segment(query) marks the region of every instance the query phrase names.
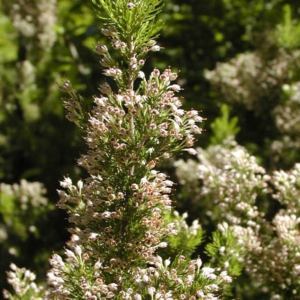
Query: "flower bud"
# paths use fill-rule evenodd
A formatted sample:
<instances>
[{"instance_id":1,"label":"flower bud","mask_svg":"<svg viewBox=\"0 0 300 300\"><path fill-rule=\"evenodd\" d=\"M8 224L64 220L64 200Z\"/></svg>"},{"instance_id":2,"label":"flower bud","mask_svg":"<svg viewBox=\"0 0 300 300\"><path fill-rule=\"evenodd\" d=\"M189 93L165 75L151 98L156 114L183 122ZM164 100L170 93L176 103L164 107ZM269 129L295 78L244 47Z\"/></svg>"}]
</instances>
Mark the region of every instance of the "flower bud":
<instances>
[{"instance_id":1,"label":"flower bud","mask_svg":"<svg viewBox=\"0 0 300 300\"><path fill-rule=\"evenodd\" d=\"M196 261L196 266L197 264L198 270L200 268L202 264L202 260L198 257Z\"/></svg>"},{"instance_id":2,"label":"flower bud","mask_svg":"<svg viewBox=\"0 0 300 300\"><path fill-rule=\"evenodd\" d=\"M104 35L109 37L112 36L116 36L117 34L117 30L115 28L111 27L112 28L105 28L101 29L102 34L104 34Z\"/></svg>"},{"instance_id":3,"label":"flower bud","mask_svg":"<svg viewBox=\"0 0 300 300\"><path fill-rule=\"evenodd\" d=\"M131 187L133 190L137 190L138 189L138 185L134 183L131 185Z\"/></svg>"},{"instance_id":4,"label":"flower bud","mask_svg":"<svg viewBox=\"0 0 300 300\"><path fill-rule=\"evenodd\" d=\"M149 51L157 52L161 50L161 47L159 45L156 45L152 46L150 49L149 47Z\"/></svg>"},{"instance_id":5,"label":"flower bud","mask_svg":"<svg viewBox=\"0 0 300 300\"><path fill-rule=\"evenodd\" d=\"M138 78L144 79L145 77L145 73L143 71L139 71L138 74Z\"/></svg>"},{"instance_id":6,"label":"flower bud","mask_svg":"<svg viewBox=\"0 0 300 300\"><path fill-rule=\"evenodd\" d=\"M112 90L109 84L105 82L106 83L101 84L99 87L99 89L102 93L107 94L111 94L112 92Z\"/></svg>"},{"instance_id":7,"label":"flower bud","mask_svg":"<svg viewBox=\"0 0 300 300\"><path fill-rule=\"evenodd\" d=\"M134 7L134 3L130 2L127 3L127 8L130 10Z\"/></svg>"},{"instance_id":8,"label":"flower bud","mask_svg":"<svg viewBox=\"0 0 300 300\"><path fill-rule=\"evenodd\" d=\"M194 149L192 148L187 148L182 150L186 151L191 155L195 155L199 153Z\"/></svg>"},{"instance_id":9,"label":"flower bud","mask_svg":"<svg viewBox=\"0 0 300 300\"><path fill-rule=\"evenodd\" d=\"M172 90L174 90L172 91L178 92L182 89L181 88L179 85L175 84L173 85L171 85L167 88Z\"/></svg>"},{"instance_id":10,"label":"flower bud","mask_svg":"<svg viewBox=\"0 0 300 300\"><path fill-rule=\"evenodd\" d=\"M140 59L138 63L139 65L143 66L145 63L145 59Z\"/></svg>"},{"instance_id":11,"label":"flower bud","mask_svg":"<svg viewBox=\"0 0 300 300\"><path fill-rule=\"evenodd\" d=\"M116 50L120 48L121 46L121 42L118 40L116 39L111 42L114 49L116 49Z\"/></svg>"},{"instance_id":12,"label":"flower bud","mask_svg":"<svg viewBox=\"0 0 300 300\"><path fill-rule=\"evenodd\" d=\"M108 57L104 57L100 60L100 64L104 67L108 68L111 67L111 66L107 58Z\"/></svg>"},{"instance_id":13,"label":"flower bud","mask_svg":"<svg viewBox=\"0 0 300 300\"><path fill-rule=\"evenodd\" d=\"M59 89L63 92L71 92L73 89L71 82L68 80L67 80L62 84L64 85L59 86Z\"/></svg>"},{"instance_id":14,"label":"flower bud","mask_svg":"<svg viewBox=\"0 0 300 300\"><path fill-rule=\"evenodd\" d=\"M169 73L169 78L171 81L176 80L178 76L177 73L171 73L170 75Z\"/></svg>"},{"instance_id":15,"label":"flower bud","mask_svg":"<svg viewBox=\"0 0 300 300\"><path fill-rule=\"evenodd\" d=\"M103 45L99 43L94 47L94 50L97 54L102 55L107 53L108 51L107 47L105 46L107 45Z\"/></svg>"}]
</instances>

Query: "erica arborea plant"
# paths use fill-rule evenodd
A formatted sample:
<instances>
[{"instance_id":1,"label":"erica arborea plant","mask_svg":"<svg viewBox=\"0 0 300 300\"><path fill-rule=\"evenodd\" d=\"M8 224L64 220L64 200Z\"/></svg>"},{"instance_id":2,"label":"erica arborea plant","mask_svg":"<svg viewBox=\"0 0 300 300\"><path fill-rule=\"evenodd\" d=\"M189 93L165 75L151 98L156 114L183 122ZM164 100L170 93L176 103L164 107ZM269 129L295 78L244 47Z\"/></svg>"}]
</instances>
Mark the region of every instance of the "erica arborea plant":
<instances>
[{"instance_id":1,"label":"erica arborea plant","mask_svg":"<svg viewBox=\"0 0 300 300\"><path fill-rule=\"evenodd\" d=\"M177 73L168 68L162 71L155 68L148 77L143 73L142 69L148 54L163 49L155 42L163 23L156 18L163 6L162 0L144 0L128 2L121 0L92 0L95 5L96 11L103 24L101 31L108 39L110 46L98 43L94 49L103 68L103 74L110 78L99 85L99 94L92 96L93 104L91 108L87 104L89 100L83 99L74 89L70 81L66 80L59 88L68 95L64 100L64 105L67 111L66 117L82 130L88 149L78 160L78 164L88 172L88 177L75 183L67 176L60 184L65 189L58 191L60 199L57 206L68 211L72 237L65 251L65 259L55 253L50 260L52 268L48 274L49 289L46 297L52 299L219 299L221 288L231 282L231 278L226 271L216 270L208 266L203 267L200 257L193 260L179 252L173 260L158 255L158 249L168 247L168 236L177 234L177 222L167 222L165 217L172 208L171 192L174 184L167 175L157 170L157 165L160 161L184 150L191 154L197 154L193 148L195 135L202 133L197 124L203 120L196 110L185 111L181 107L182 103L178 94L182 88L176 83ZM110 53L111 50L118 51L120 59L116 61Z\"/></svg>"}]
</instances>

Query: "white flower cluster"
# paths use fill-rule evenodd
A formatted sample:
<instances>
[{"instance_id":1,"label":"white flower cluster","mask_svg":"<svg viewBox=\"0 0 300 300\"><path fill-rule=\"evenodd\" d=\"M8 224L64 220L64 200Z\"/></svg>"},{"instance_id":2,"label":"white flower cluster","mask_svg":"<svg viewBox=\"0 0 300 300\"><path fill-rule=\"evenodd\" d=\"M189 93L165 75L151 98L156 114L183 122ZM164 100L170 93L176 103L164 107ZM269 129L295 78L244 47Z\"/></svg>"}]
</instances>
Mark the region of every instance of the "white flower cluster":
<instances>
[{"instance_id":1,"label":"white flower cluster","mask_svg":"<svg viewBox=\"0 0 300 300\"><path fill-rule=\"evenodd\" d=\"M278 171L274 171L272 179L273 179L272 183L273 183L276 191L273 195L274 198L278 200L281 204L285 205L288 213L299 215L300 213L300 163L296 163L294 168L289 171L284 171L282 170Z\"/></svg>"},{"instance_id":2,"label":"white flower cluster","mask_svg":"<svg viewBox=\"0 0 300 300\"><path fill-rule=\"evenodd\" d=\"M202 193L197 199L207 209L213 209L210 216L220 222L218 229L225 236L231 231L234 235L236 244L241 250L236 249L235 254L239 255L238 259L244 266L254 285L259 286L274 299L285 299L284 295L289 293L295 297L300 293L299 267L300 263L299 197L300 185L300 165L296 164L290 171L274 171L269 177L264 169L257 165L254 158L247 153L246 149L237 145L233 140L227 140L224 144L210 147L206 150L199 149L198 162L177 162L177 173L178 177L188 175L180 183L191 184L197 184ZM265 201L272 197L283 205L277 212L270 223L256 206L259 195L262 205L267 206ZM186 168L192 164L193 169L197 170L196 174L189 175ZM225 246L219 249L221 257L227 251ZM197 182L195 176L202 181ZM216 210L217 204L220 210ZM195 187L191 186L190 191Z\"/></svg>"},{"instance_id":3,"label":"white flower cluster","mask_svg":"<svg viewBox=\"0 0 300 300\"><path fill-rule=\"evenodd\" d=\"M29 0L31 1L17 0L19 1L8 2L5 4L15 27L24 37L29 38L37 37L39 42L40 47L44 49L44 51L50 50L56 40L56 34L54 28L57 20L56 13L57 0Z\"/></svg>"},{"instance_id":4,"label":"white flower cluster","mask_svg":"<svg viewBox=\"0 0 300 300\"><path fill-rule=\"evenodd\" d=\"M3 183L0 184L1 193L9 195L14 198L20 203L20 207L22 210L26 210L29 208L41 208L45 207L48 203L48 199L42 195L46 195L46 190L41 182L29 182L25 179L21 179L19 184L15 183L11 185Z\"/></svg>"},{"instance_id":5,"label":"white flower cluster","mask_svg":"<svg viewBox=\"0 0 300 300\"><path fill-rule=\"evenodd\" d=\"M8 282L13 288L16 296L20 299L28 299L29 295L31 300L44 300L48 299L47 294L44 286L40 286L35 283L36 275L30 271L24 268L19 268L14 264L10 265L11 270L7 272L7 278ZM15 299L7 290L3 290L3 295L5 299Z\"/></svg>"},{"instance_id":6,"label":"white flower cluster","mask_svg":"<svg viewBox=\"0 0 300 300\"><path fill-rule=\"evenodd\" d=\"M298 79L295 75L298 71L293 71L299 58L299 50L287 52L282 49L272 58L266 56L263 51L259 51L251 53L243 53L225 63L219 63L215 69L211 71L206 70L205 75L212 85L222 96L226 103L228 103L237 108L241 104L248 110L253 111L256 117L264 119L269 118L270 122L274 122L274 128L277 132L272 141L265 141L269 144L269 150L272 153L268 159L274 163L283 163L287 166L291 166L292 159L290 157L297 157L300 147L299 130L298 130L300 119L299 84Z\"/></svg>"},{"instance_id":7,"label":"white flower cluster","mask_svg":"<svg viewBox=\"0 0 300 300\"><path fill-rule=\"evenodd\" d=\"M280 91L281 88L279 83L284 81L287 77L287 73L289 66L289 57L283 51L280 56L271 61L267 61L258 53L254 52L252 53L243 53L232 59L226 63L218 63L216 69L211 71L207 70L205 72L206 78L214 85L216 89L220 91L228 103L242 103L249 109L259 111L261 104L261 99L269 98L271 92L273 96L276 88Z\"/></svg>"},{"instance_id":8,"label":"white flower cluster","mask_svg":"<svg viewBox=\"0 0 300 300\"><path fill-rule=\"evenodd\" d=\"M11 185L10 184L0 183L0 197L2 202L1 205L2 221L0 224L0 243L5 242L5 248L7 248L10 255L18 255L19 251L16 241L16 237L20 239L25 240L30 235L39 236L39 228L36 226L41 216L50 211L53 207L45 196L46 190L41 182L29 182L24 179L22 179L19 184L15 183ZM17 209L20 213L15 213Z\"/></svg>"},{"instance_id":9,"label":"white flower cluster","mask_svg":"<svg viewBox=\"0 0 300 300\"><path fill-rule=\"evenodd\" d=\"M232 225L237 225L246 224L254 228L258 229L259 225L255 220L263 215L258 212L256 205L256 201L259 194L263 194L267 192L267 183L269 178L264 169L257 164L254 157L249 155L245 148L238 146L233 140L226 140L224 145L211 146L206 150L198 149L198 159L200 163L190 160L186 164L182 160L176 163L176 173L182 183L185 181L196 185L189 189L200 190L200 194L196 195L195 201L208 198L207 202L208 208L215 211L217 206L219 209L215 218L220 221L220 218ZM191 169L192 168L197 171L188 173L183 170ZM204 186L200 186L200 180Z\"/></svg>"}]
</instances>

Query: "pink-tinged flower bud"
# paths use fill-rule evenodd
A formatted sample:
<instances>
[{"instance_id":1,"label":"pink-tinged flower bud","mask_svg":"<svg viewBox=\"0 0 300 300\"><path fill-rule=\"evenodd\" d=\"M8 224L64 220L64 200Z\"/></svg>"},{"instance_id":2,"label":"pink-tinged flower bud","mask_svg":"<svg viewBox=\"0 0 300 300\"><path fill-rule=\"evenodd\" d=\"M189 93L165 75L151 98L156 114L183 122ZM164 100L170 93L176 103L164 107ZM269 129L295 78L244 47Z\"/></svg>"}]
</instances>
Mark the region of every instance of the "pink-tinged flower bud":
<instances>
[{"instance_id":1,"label":"pink-tinged flower bud","mask_svg":"<svg viewBox=\"0 0 300 300\"><path fill-rule=\"evenodd\" d=\"M110 298L109 299L114 297L115 296L113 292L110 291L106 294L106 298Z\"/></svg>"},{"instance_id":2,"label":"pink-tinged flower bud","mask_svg":"<svg viewBox=\"0 0 300 300\"><path fill-rule=\"evenodd\" d=\"M157 126L155 123L151 123L150 125L150 129L153 130L154 130L158 127Z\"/></svg>"},{"instance_id":3,"label":"pink-tinged flower bud","mask_svg":"<svg viewBox=\"0 0 300 300\"><path fill-rule=\"evenodd\" d=\"M198 290L196 294L197 294L198 297L203 298L205 296L202 290Z\"/></svg>"},{"instance_id":4,"label":"pink-tinged flower bud","mask_svg":"<svg viewBox=\"0 0 300 300\"><path fill-rule=\"evenodd\" d=\"M145 64L145 59L140 59L138 63L141 67L142 66Z\"/></svg>"},{"instance_id":5,"label":"pink-tinged flower bud","mask_svg":"<svg viewBox=\"0 0 300 300\"><path fill-rule=\"evenodd\" d=\"M131 243L127 243L126 246L127 249L131 249L133 245Z\"/></svg>"},{"instance_id":6,"label":"pink-tinged flower bud","mask_svg":"<svg viewBox=\"0 0 300 300\"><path fill-rule=\"evenodd\" d=\"M106 83L101 84L99 87L99 89L102 93L107 94L111 94L112 92L112 90L109 84L105 82Z\"/></svg>"},{"instance_id":7,"label":"pink-tinged flower bud","mask_svg":"<svg viewBox=\"0 0 300 300\"><path fill-rule=\"evenodd\" d=\"M119 294L121 297L125 297L126 294L125 291L120 291Z\"/></svg>"},{"instance_id":8,"label":"pink-tinged flower bud","mask_svg":"<svg viewBox=\"0 0 300 300\"><path fill-rule=\"evenodd\" d=\"M161 47L159 45L156 45L152 46L150 49L149 47L149 51L157 52L161 50Z\"/></svg>"},{"instance_id":9,"label":"pink-tinged flower bud","mask_svg":"<svg viewBox=\"0 0 300 300\"><path fill-rule=\"evenodd\" d=\"M132 102L125 102L124 106L125 105L131 112L134 108L134 106Z\"/></svg>"},{"instance_id":10,"label":"pink-tinged flower bud","mask_svg":"<svg viewBox=\"0 0 300 300\"><path fill-rule=\"evenodd\" d=\"M172 81L176 80L178 76L178 74L176 73L173 73L169 74L169 79Z\"/></svg>"},{"instance_id":11,"label":"pink-tinged flower bud","mask_svg":"<svg viewBox=\"0 0 300 300\"><path fill-rule=\"evenodd\" d=\"M121 47L121 42L118 40L113 40L111 43L113 48L117 50L118 49Z\"/></svg>"},{"instance_id":12,"label":"pink-tinged flower bud","mask_svg":"<svg viewBox=\"0 0 300 300\"><path fill-rule=\"evenodd\" d=\"M165 74L161 74L160 79L165 82L166 81L170 80L169 79L169 77Z\"/></svg>"},{"instance_id":13,"label":"pink-tinged flower bud","mask_svg":"<svg viewBox=\"0 0 300 300\"><path fill-rule=\"evenodd\" d=\"M127 89L127 92L130 97L133 97L135 95L135 91L131 89Z\"/></svg>"},{"instance_id":14,"label":"pink-tinged flower bud","mask_svg":"<svg viewBox=\"0 0 300 300\"><path fill-rule=\"evenodd\" d=\"M108 288L113 291L116 291L118 289L118 285L115 283L110 283L109 285L108 283Z\"/></svg>"},{"instance_id":15,"label":"pink-tinged flower bud","mask_svg":"<svg viewBox=\"0 0 300 300\"><path fill-rule=\"evenodd\" d=\"M114 68L110 68L105 70L104 70L103 74L107 76L110 76L115 77L120 76L122 75L122 71L119 69Z\"/></svg>"},{"instance_id":16,"label":"pink-tinged flower bud","mask_svg":"<svg viewBox=\"0 0 300 300\"><path fill-rule=\"evenodd\" d=\"M69 92L73 91L73 88L71 82L68 80L67 80L62 84L64 85L59 86L59 89L63 92Z\"/></svg>"},{"instance_id":17,"label":"pink-tinged flower bud","mask_svg":"<svg viewBox=\"0 0 300 300\"><path fill-rule=\"evenodd\" d=\"M147 167L151 169L155 167L156 164L155 163L152 159L147 165Z\"/></svg>"},{"instance_id":18,"label":"pink-tinged flower bud","mask_svg":"<svg viewBox=\"0 0 300 300\"><path fill-rule=\"evenodd\" d=\"M151 109L151 114L154 115L159 115L159 111L155 109L153 109L152 111Z\"/></svg>"},{"instance_id":19,"label":"pink-tinged flower bud","mask_svg":"<svg viewBox=\"0 0 300 300\"><path fill-rule=\"evenodd\" d=\"M160 75L160 71L156 68L155 68L152 73L151 75L155 77L158 77Z\"/></svg>"},{"instance_id":20,"label":"pink-tinged flower bud","mask_svg":"<svg viewBox=\"0 0 300 300\"><path fill-rule=\"evenodd\" d=\"M134 3L130 2L127 3L127 7L130 11L133 7L134 9L135 4L134 6Z\"/></svg>"},{"instance_id":21,"label":"pink-tinged flower bud","mask_svg":"<svg viewBox=\"0 0 300 300\"><path fill-rule=\"evenodd\" d=\"M115 77L116 75L115 69L113 68L108 69L104 70L103 74L107 76L111 76Z\"/></svg>"},{"instance_id":22,"label":"pink-tinged flower bud","mask_svg":"<svg viewBox=\"0 0 300 300\"><path fill-rule=\"evenodd\" d=\"M160 134L163 138L164 137L168 136L168 131L163 129L160 130Z\"/></svg>"},{"instance_id":23,"label":"pink-tinged flower bud","mask_svg":"<svg viewBox=\"0 0 300 300\"><path fill-rule=\"evenodd\" d=\"M134 190L138 190L138 185L134 183L131 185L132 190L133 189Z\"/></svg>"},{"instance_id":24,"label":"pink-tinged flower bud","mask_svg":"<svg viewBox=\"0 0 300 300\"><path fill-rule=\"evenodd\" d=\"M107 45L103 45L99 43L94 47L94 50L97 54L102 55L107 53L108 51L107 47L105 46Z\"/></svg>"},{"instance_id":25,"label":"pink-tinged flower bud","mask_svg":"<svg viewBox=\"0 0 300 300\"><path fill-rule=\"evenodd\" d=\"M116 196L114 194L110 194L109 197L110 200L115 200Z\"/></svg>"},{"instance_id":26,"label":"pink-tinged flower bud","mask_svg":"<svg viewBox=\"0 0 300 300\"><path fill-rule=\"evenodd\" d=\"M178 92L182 89L181 88L179 85L175 84L173 85L171 85L167 88L172 90L174 90L172 91Z\"/></svg>"},{"instance_id":27,"label":"pink-tinged flower bud","mask_svg":"<svg viewBox=\"0 0 300 300\"><path fill-rule=\"evenodd\" d=\"M190 118L198 116L198 111L194 110L190 110L192 111L188 111L186 114L186 116Z\"/></svg>"},{"instance_id":28,"label":"pink-tinged flower bud","mask_svg":"<svg viewBox=\"0 0 300 300\"><path fill-rule=\"evenodd\" d=\"M134 56L130 58L130 62L131 66L132 64L136 64L137 62L137 60L135 56Z\"/></svg>"},{"instance_id":29,"label":"pink-tinged flower bud","mask_svg":"<svg viewBox=\"0 0 300 300\"><path fill-rule=\"evenodd\" d=\"M159 91L158 88L154 87L152 90L153 94L158 94Z\"/></svg>"}]
</instances>

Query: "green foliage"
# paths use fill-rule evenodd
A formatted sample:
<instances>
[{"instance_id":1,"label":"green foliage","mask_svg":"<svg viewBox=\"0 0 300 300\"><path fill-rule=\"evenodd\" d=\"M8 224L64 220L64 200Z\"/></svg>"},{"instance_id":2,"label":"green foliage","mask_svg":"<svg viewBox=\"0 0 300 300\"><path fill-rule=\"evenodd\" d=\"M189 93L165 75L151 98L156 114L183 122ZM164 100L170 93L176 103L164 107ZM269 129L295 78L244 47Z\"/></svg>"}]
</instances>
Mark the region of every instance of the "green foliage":
<instances>
[{"instance_id":1,"label":"green foliage","mask_svg":"<svg viewBox=\"0 0 300 300\"><path fill-rule=\"evenodd\" d=\"M27 239L30 232L38 238L41 234L36 226L47 213L55 207L48 203L48 199L44 196L46 192L45 188L40 183L36 182L30 183L22 179L20 185L16 184L11 186L6 184L1 183L0 198L0 211L2 218L1 218L9 231L8 235L14 235L19 237L23 241Z\"/></svg>"},{"instance_id":2,"label":"green foliage","mask_svg":"<svg viewBox=\"0 0 300 300\"><path fill-rule=\"evenodd\" d=\"M241 261L242 257L242 247L239 245L237 243L236 237L231 229L228 229L222 232L220 231L216 231L212 233L212 242L206 245L205 249L208 256L212 258L211 265L214 266L224 266L230 276L235 277L240 276L243 268L243 265Z\"/></svg>"},{"instance_id":3,"label":"green foliage","mask_svg":"<svg viewBox=\"0 0 300 300\"><path fill-rule=\"evenodd\" d=\"M17 47L15 43L12 42L15 38L15 32L13 27L8 17L5 15L0 10L0 31L3 33L2 38L0 41L0 54L1 52L0 61L1 66L3 62L10 62L15 60L17 56ZM2 76L6 75L1 72Z\"/></svg>"},{"instance_id":4,"label":"green foliage","mask_svg":"<svg viewBox=\"0 0 300 300\"><path fill-rule=\"evenodd\" d=\"M283 13L283 22L281 23L277 26L277 30L275 32L275 37L277 40L279 46L288 49L296 49L299 47L300 43L300 24L298 20L293 18L292 13L292 9L291 5L287 4L282 7Z\"/></svg>"},{"instance_id":5,"label":"green foliage","mask_svg":"<svg viewBox=\"0 0 300 300\"><path fill-rule=\"evenodd\" d=\"M230 113L229 106L225 104L224 103L221 107L221 116L215 119L213 123L210 125L212 129L212 135L210 139L210 143L211 145L215 145L220 144L229 137L231 136L235 137L235 136L240 130L241 129L237 126L238 122L238 118L235 116L230 119Z\"/></svg>"},{"instance_id":6,"label":"green foliage","mask_svg":"<svg viewBox=\"0 0 300 300\"><path fill-rule=\"evenodd\" d=\"M161 20L154 22L154 20L159 12L160 13L164 4L162 0L149 0L147 4L124 1L117 1L91 0L97 7L96 13L103 22L105 26L112 30L115 28L118 30L119 38L122 40L126 41L127 44L134 43L133 47L138 51L148 42L153 39L157 38L159 32L163 25ZM130 36L133 36L132 40L128 40ZM127 8L131 5L130 9Z\"/></svg>"},{"instance_id":7,"label":"green foliage","mask_svg":"<svg viewBox=\"0 0 300 300\"><path fill-rule=\"evenodd\" d=\"M176 211L170 212L164 215L164 218L167 223L175 222L175 229L177 233L174 235L170 235L166 240L168 243L168 248L160 251L159 254L166 258L170 258L173 260L179 253L187 257L191 257L195 252L198 246L202 244L204 239L204 231L198 222L198 220L194 220L190 227L185 220L189 216L185 212L182 216Z\"/></svg>"},{"instance_id":8,"label":"green foliage","mask_svg":"<svg viewBox=\"0 0 300 300\"><path fill-rule=\"evenodd\" d=\"M0 246L2 258L1 267L7 269L9 260L14 259L13 261L26 262L26 256L30 254L32 264L42 265L42 261L46 259L49 254L47 246L43 246L44 240L44 225L50 220L50 214L54 207L45 196L46 191L42 184L38 182L28 182L22 178L20 184L15 184L11 185L0 183L0 216L1 220L0 227ZM29 240L32 245L38 244L40 248L31 250L28 246ZM51 229L49 233L53 231Z\"/></svg>"}]
</instances>

